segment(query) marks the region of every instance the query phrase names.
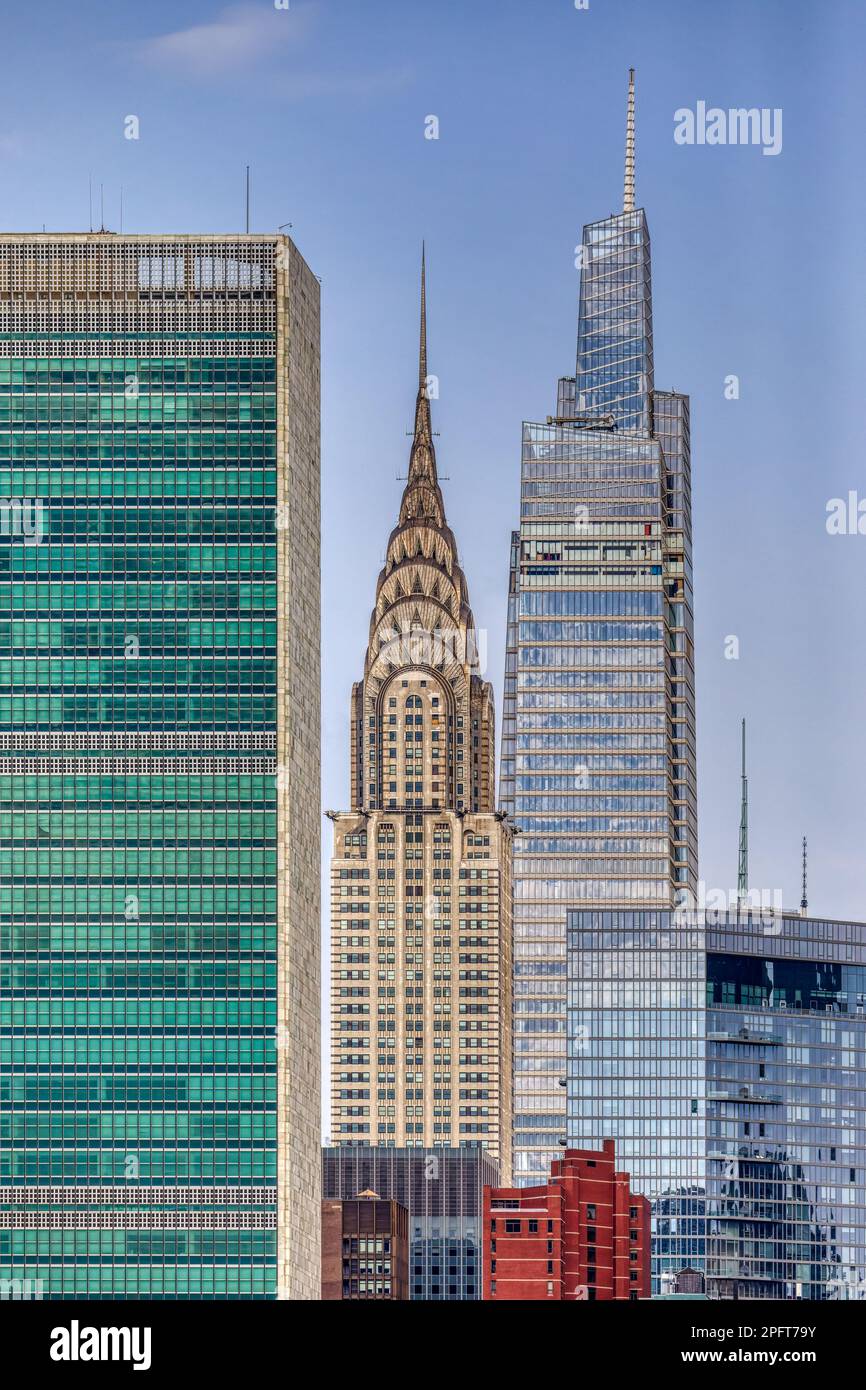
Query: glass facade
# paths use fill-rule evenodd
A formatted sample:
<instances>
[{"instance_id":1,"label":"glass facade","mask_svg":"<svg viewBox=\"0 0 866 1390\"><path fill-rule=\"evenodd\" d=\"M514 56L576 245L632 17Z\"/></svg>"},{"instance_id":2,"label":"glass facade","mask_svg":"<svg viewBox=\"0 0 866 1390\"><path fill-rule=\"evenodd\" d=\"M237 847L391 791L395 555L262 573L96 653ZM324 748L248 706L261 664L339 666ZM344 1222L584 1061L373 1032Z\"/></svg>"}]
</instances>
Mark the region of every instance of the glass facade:
<instances>
[{"instance_id":1,"label":"glass facade","mask_svg":"<svg viewBox=\"0 0 866 1390\"><path fill-rule=\"evenodd\" d=\"M409 1210L409 1295L412 1300L435 1301L480 1300L482 1295L481 1232L484 1187L499 1184L499 1166L482 1148L432 1148L337 1147L323 1149L323 1199L349 1200L366 1191L373 1191L382 1199L393 1199Z\"/></svg>"},{"instance_id":2,"label":"glass facade","mask_svg":"<svg viewBox=\"0 0 866 1390\"><path fill-rule=\"evenodd\" d=\"M273 241L163 249L112 240L108 252L81 253L58 242L28 247L17 274L33 265L44 300L42 321L3 334L0 343L0 489L4 498L34 500L43 523L37 542L9 530L0 543L0 1244L1 1277L28 1280L48 1298L273 1298L277 1285L278 886L277 361ZM54 277L101 299L99 328L71 332L51 304ZM171 325L178 283L193 273L204 330L183 331ZM136 308L109 313L104 302L125 277ZM234 312L201 309L206 296L233 303ZM152 318L165 318L157 332L142 328Z\"/></svg>"},{"instance_id":3,"label":"glass facade","mask_svg":"<svg viewBox=\"0 0 866 1390\"><path fill-rule=\"evenodd\" d=\"M651 395L653 384L653 348L650 239L643 210L631 210L584 227L580 259L581 269L577 356L574 394L576 413L595 417L612 415L620 428L648 433L651 428Z\"/></svg>"},{"instance_id":4,"label":"glass facade","mask_svg":"<svg viewBox=\"0 0 866 1390\"><path fill-rule=\"evenodd\" d=\"M581 279L576 376L559 381L557 416L523 427L520 530L512 538L500 794L501 805L521 829L514 854L515 997L515 1179L525 1183L544 1177L564 1135L566 915L569 906L670 907L678 889L697 885L697 827L688 398L654 390L650 242L644 211L630 210L585 227L580 252Z\"/></svg>"},{"instance_id":5,"label":"glass facade","mask_svg":"<svg viewBox=\"0 0 866 1390\"><path fill-rule=\"evenodd\" d=\"M568 930L568 1052L567 1079L569 1143L597 1148L606 1137L615 1139L618 1165L630 1175L632 1188L652 1201L653 1292L674 1292L673 1280L684 1268L706 1272L706 960L704 927L700 922L678 922L670 911L571 912Z\"/></svg>"},{"instance_id":6,"label":"glass facade","mask_svg":"<svg viewBox=\"0 0 866 1390\"><path fill-rule=\"evenodd\" d=\"M866 1058L866 925L790 916L577 911L569 915L568 1142L591 1145L614 1137L619 1161L653 1206L653 1290L671 1294L684 1270L699 1271L710 1298L843 1299L866 1297L866 1109L859 1080Z\"/></svg>"},{"instance_id":7,"label":"glass facade","mask_svg":"<svg viewBox=\"0 0 866 1390\"><path fill-rule=\"evenodd\" d=\"M707 1270L721 1298L866 1299L866 1102L862 1082L866 1062L866 925L795 917L745 921L710 917L707 929Z\"/></svg>"}]
</instances>

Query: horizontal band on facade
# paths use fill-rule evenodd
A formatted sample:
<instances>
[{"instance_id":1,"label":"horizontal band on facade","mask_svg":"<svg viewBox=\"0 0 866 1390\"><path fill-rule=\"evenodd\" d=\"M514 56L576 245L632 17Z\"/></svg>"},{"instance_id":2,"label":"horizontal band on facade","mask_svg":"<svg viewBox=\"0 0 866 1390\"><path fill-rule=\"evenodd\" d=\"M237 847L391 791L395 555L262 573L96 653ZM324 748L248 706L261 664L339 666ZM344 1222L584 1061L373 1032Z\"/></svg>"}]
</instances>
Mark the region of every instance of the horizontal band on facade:
<instances>
[{"instance_id":1,"label":"horizontal band on facade","mask_svg":"<svg viewBox=\"0 0 866 1390\"><path fill-rule=\"evenodd\" d=\"M0 1186L0 1205L108 1205L115 1206L128 1205L169 1206L177 1204L196 1206L229 1205L246 1206L271 1205L277 1202L277 1186L181 1187L166 1187L158 1185L133 1187L116 1185L71 1186Z\"/></svg>"},{"instance_id":2,"label":"horizontal band on facade","mask_svg":"<svg viewBox=\"0 0 866 1390\"><path fill-rule=\"evenodd\" d=\"M0 1229L53 1229L76 1230L121 1229L276 1229L276 1212L129 1212L56 1212L18 1213L0 1212Z\"/></svg>"},{"instance_id":3,"label":"horizontal band on facade","mask_svg":"<svg viewBox=\"0 0 866 1390\"><path fill-rule=\"evenodd\" d=\"M130 731L107 732L83 730L71 733L51 732L0 732L0 752L11 750L30 750L42 752L69 752L81 756L96 750L128 751L137 753L152 750L167 754L175 752L216 751L267 753L276 749L276 733L177 731L162 733Z\"/></svg>"},{"instance_id":4,"label":"horizontal band on facade","mask_svg":"<svg viewBox=\"0 0 866 1390\"><path fill-rule=\"evenodd\" d=\"M0 773L47 774L67 773L90 774L205 773L259 773L276 775L276 763L272 757L226 757L215 754L211 756L191 758L179 754L168 757L105 756L29 757L4 756L4 750L0 750Z\"/></svg>"},{"instance_id":5,"label":"horizontal band on facade","mask_svg":"<svg viewBox=\"0 0 866 1390\"><path fill-rule=\"evenodd\" d=\"M35 331L50 332L51 341L34 341L0 342L0 358L56 358L61 355L66 358L122 357L129 359L158 357L162 358L199 360L203 357L228 359L273 357L276 352L275 341L226 341L219 337L207 338L202 342L183 343L171 330L163 330L160 336L146 344L122 338L109 331L104 342L58 342L58 334L80 328L80 322L65 320L48 328L43 321ZM29 324L24 332L34 331Z\"/></svg>"}]
</instances>

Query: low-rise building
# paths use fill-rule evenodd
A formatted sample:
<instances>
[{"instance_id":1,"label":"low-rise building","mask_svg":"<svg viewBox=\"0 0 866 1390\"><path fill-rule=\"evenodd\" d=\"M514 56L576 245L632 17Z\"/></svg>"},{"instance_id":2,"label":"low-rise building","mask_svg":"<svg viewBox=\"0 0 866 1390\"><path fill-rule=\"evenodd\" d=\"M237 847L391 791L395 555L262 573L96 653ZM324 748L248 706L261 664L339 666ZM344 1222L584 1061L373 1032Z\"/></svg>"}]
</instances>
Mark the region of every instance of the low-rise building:
<instances>
[{"instance_id":1,"label":"low-rise building","mask_svg":"<svg viewBox=\"0 0 866 1390\"><path fill-rule=\"evenodd\" d=\"M362 1191L355 1200L326 1200L322 1202L322 1301L373 1299L408 1300L408 1213L403 1205L393 1200L382 1200L375 1191Z\"/></svg>"},{"instance_id":2,"label":"low-rise building","mask_svg":"<svg viewBox=\"0 0 866 1390\"><path fill-rule=\"evenodd\" d=\"M631 1194L629 1175L616 1170L614 1142L605 1140L602 1151L567 1149L562 1158L554 1161L548 1184L519 1188L487 1187L484 1196L483 1299L488 1300L626 1300L650 1297L650 1205L646 1198Z\"/></svg>"}]
</instances>

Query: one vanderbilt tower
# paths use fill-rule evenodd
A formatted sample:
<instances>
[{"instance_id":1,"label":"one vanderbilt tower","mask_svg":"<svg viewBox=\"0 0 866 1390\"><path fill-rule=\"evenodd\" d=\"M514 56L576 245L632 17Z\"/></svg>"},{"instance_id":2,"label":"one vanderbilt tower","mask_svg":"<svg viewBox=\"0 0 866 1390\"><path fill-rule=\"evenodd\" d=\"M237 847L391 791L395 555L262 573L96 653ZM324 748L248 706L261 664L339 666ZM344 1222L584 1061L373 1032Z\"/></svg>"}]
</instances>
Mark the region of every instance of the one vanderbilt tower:
<instances>
[{"instance_id":1,"label":"one vanderbilt tower","mask_svg":"<svg viewBox=\"0 0 866 1390\"><path fill-rule=\"evenodd\" d=\"M427 367L425 269L422 257L420 343L414 433L405 490L376 588L363 676L353 689L351 708L351 807L332 816L335 830L332 891L332 1141L341 1145L484 1147L510 1172L511 1136L511 828L494 807L494 705L491 685L482 677L466 579L447 520L436 468Z\"/></svg>"},{"instance_id":2,"label":"one vanderbilt tower","mask_svg":"<svg viewBox=\"0 0 866 1390\"><path fill-rule=\"evenodd\" d=\"M602 911L669 907L698 881L691 530L689 397L655 388L650 242L646 216L634 198L634 73L629 80L622 211L585 226L578 257L581 273L575 376L560 380L556 415L523 426L520 529L512 543L502 762L502 804L520 827L515 863L516 1172L524 1182L546 1174L564 1133L566 914L569 906ZM612 1103L594 1075L574 1080L586 1129L568 1135L581 1143L614 1135ZM686 1114L683 1163L692 1151L691 1114ZM596 1037L585 1042L590 1051L614 1044ZM612 1054L599 1061L603 1077Z\"/></svg>"}]
</instances>

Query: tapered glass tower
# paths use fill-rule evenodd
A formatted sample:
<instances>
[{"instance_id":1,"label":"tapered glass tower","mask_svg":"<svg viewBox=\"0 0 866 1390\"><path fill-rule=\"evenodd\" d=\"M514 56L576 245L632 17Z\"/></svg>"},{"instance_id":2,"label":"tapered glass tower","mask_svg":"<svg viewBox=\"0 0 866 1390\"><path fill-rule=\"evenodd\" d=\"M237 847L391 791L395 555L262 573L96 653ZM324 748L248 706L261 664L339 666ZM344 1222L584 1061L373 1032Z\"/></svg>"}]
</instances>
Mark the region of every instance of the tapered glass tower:
<instances>
[{"instance_id":1,"label":"tapered glass tower","mask_svg":"<svg viewBox=\"0 0 866 1390\"><path fill-rule=\"evenodd\" d=\"M559 382L556 416L523 427L520 530L512 538L500 802L522 831L515 848L515 1172L519 1182L545 1176L565 1134L566 1011L566 914L569 907L671 906L677 889L697 884L697 831L691 556L689 406L686 396L656 390L654 379L650 243L646 217L634 200L634 73L629 80L623 212L585 226L577 257L581 269L576 374Z\"/></svg>"},{"instance_id":2,"label":"tapered glass tower","mask_svg":"<svg viewBox=\"0 0 866 1390\"><path fill-rule=\"evenodd\" d=\"M314 1298L319 1290L319 285L288 238L115 235L0 236L0 489L8 522L0 542L0 1275L49 1298Z\"/></svg>"}]
</instances>

